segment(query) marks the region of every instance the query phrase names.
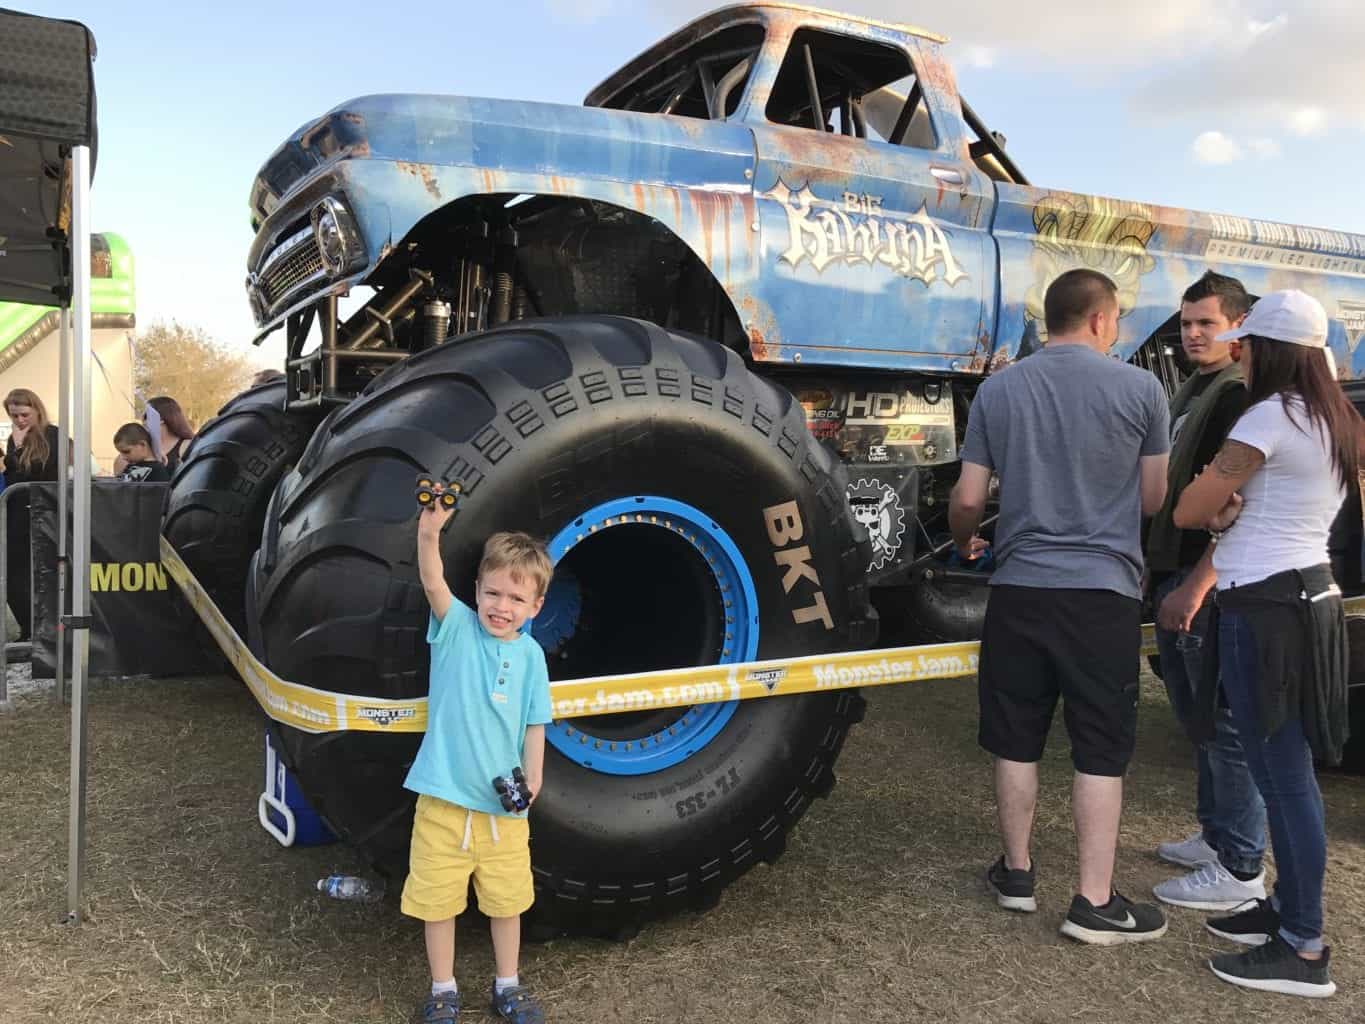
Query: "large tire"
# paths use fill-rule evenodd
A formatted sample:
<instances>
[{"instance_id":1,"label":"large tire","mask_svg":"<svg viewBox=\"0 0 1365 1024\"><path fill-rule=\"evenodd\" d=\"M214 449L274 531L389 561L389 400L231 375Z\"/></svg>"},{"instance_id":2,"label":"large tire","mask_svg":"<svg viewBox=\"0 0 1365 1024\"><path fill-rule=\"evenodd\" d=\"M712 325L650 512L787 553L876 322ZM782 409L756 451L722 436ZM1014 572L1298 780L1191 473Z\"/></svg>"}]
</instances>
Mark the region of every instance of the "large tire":
<instances>
[{"instance_id":1,"label":"large tire","mask_svg":"<svg viewBox=\"0 0 1365 1024\"><path fill-rule=\"evenodd\" d=\"M872 639L864 578L870 550L846 511L843 469L808 435L801 408L787 391L750 373L734 352L636 320L614 317L575 317L512 324L420 354L382 374L357 401L329 419L275 495L253 582L262 655L273 670L292 681L372 697L411 697L427 692L426 606L415 566L414 475L420 470L463 482L466 497L441 542L448 576L459 598L470 601L481 544L495 530L522 529L544 538L571 538L557 568L557 614L534 634L555 649L550 678L809 654L864 645ZM692 708L688 711L562 721L549 728L545 788L533 811L536 920L541 927L614 935L674 909L706 906L755 862L773 860L812 799L828 792L847 729L862 716L862 697L846 692ZM284 728L282 749L308 797L330 826L392 877L405 874L413 801L401 785L420 738L364 733L307 734ZM779 566L763 510L792 501L798 508L816 584ZM692 529L728 536L738 559L737 580L753 592L744 600L683 541ZM633 509L681 508L677 536L662 524L668 513L628 524L610 514L624 500ZM831 621L796 621L795 611L811 606L822 593ZM737 612L753 646L731 642L726 610ZM669 749L674 728L695 737L695 749ZM645 771L646 748L672 752ZM711 735L686 732L702 718L711 723Z\"/></svg>"},{"instance_id":2,"label":"large tire","mask_svg":"<svg viewBox=\"0 0 1365 1024\"><path fill-rule=\"evenodd\" d=\"M989 590L985 577L979 581L947 581L932 573L920 575L908 585L876 589L872 594L881 622L879 642L883 644L909 645L932 644L980 640Z\"/></svg>"},{"instance_id":3,"label":"large tire","mask_svg":"<svg viewBox=\"0 0 1365 1024\"><path fill-rule=\"evenodd\" d=\"M285 412L286 388L284 382L274 382L247 390L230 400L196 435L175 474L167 496L162 531L240 635L246 636L245 594L249 561L259 545L270 496L284 474L296 463L321 416L313 410Z\"/></svg>"}]
</instances>

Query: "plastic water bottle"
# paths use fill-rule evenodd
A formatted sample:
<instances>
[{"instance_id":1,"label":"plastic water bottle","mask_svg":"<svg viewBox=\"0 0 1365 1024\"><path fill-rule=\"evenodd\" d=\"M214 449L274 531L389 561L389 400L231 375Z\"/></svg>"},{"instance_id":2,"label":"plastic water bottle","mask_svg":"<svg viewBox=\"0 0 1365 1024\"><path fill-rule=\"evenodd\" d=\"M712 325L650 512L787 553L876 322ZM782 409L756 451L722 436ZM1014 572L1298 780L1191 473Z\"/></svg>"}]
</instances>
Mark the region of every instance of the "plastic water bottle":
<instances>
[{"instance_id":1,"label":"plastic water bottle","mask_svg":"<svg viewBox=\"0 0 1365 1024\"><path fill-rule=\"evenodd\" d=\"M385 888L383 882L372 882L361 877L334 874L317 881L317 890L333 899L365 903L376 903L383 898Z\"/></svg>"}]
</instances>

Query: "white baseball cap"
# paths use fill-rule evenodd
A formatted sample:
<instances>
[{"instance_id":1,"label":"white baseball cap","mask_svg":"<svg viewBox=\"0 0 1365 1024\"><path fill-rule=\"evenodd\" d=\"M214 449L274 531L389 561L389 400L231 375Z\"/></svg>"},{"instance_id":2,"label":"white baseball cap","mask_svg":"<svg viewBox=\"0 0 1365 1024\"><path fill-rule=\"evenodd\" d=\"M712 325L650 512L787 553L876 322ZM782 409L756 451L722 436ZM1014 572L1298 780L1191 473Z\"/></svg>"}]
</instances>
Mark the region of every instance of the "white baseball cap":
<instances>
[{"instance_id":1,"label":"white baseball cap","mask_svg":"<svg viewBox=\"0 0 1365 1024\"><path fill-rule=\"evenodd\" d=\"M1230 341L1253 335L1312 348L1326 348L1328 321L1324 307L1314 298L1301 291L1292 289L1267 293L1253 305L1240 326L1217 336L1217 341Z\"/></svg>"}]
</instances>

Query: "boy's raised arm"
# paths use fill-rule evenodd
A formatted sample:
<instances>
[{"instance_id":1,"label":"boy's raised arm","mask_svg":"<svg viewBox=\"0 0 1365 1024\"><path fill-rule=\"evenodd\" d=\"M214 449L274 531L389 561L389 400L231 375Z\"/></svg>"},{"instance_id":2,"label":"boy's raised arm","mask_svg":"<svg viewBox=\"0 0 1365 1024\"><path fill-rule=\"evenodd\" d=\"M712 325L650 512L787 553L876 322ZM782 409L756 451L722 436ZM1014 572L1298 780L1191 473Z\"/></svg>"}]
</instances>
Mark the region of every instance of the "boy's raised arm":
<instances>
[{"instance_id":1,"label":"boy's raised arm","mask_svg":"<svg viewBox=\"0 0 1365 1024\"><path fill-rule=\"evenodd\" d=\"M439 545L441 530L453 513L448 509L441 508L441 502L437 501L426 506L419 515L417 538L419 571L422 584L433 615L438 621L443 621L453 600L453 596L446 581Z\"/></svg>"}]
</instances>

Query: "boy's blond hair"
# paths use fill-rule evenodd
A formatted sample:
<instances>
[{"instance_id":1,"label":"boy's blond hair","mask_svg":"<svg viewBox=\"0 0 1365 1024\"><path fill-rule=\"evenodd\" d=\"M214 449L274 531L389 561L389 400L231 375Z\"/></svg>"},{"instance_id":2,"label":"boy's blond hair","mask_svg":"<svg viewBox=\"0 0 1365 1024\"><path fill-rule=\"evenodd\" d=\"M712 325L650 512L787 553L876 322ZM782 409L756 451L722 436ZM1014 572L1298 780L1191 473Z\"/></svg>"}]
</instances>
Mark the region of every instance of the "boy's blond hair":
<instances>
[{"instance_id":1,"label":"boy's blond hair","mask_svg":"<svg viewBox=\"0 0 1365 1024\"><path fill-rule=\"evenodd\" d=\"M553 572L553 566L544 544L524 532L498 532L489 537L484 546L478 573L480 578L486 577L489 573L505 569L510 571L513 579L519 582L527 576L535 584L538 598L545 596Z\"/></svg>"}]
</instances>

